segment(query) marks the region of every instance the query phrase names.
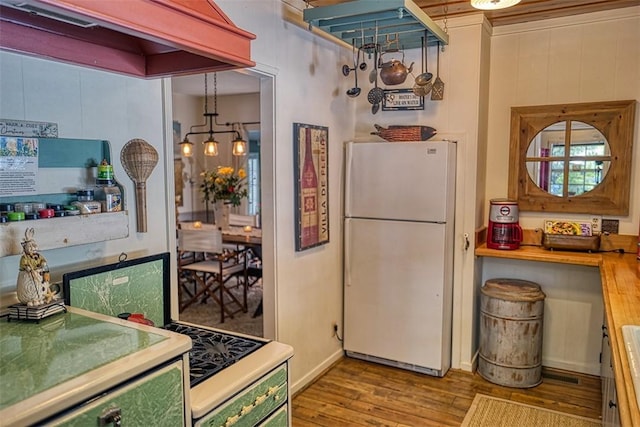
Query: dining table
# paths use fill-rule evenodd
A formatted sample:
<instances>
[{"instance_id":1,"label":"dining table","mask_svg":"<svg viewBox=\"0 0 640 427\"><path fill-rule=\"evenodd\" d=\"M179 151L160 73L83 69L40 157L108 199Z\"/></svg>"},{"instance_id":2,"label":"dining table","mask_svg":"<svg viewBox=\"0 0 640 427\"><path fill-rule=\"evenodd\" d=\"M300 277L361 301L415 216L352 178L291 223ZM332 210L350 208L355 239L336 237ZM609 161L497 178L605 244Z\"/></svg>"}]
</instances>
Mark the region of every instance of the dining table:
<instances>
[{"instance_id":1,"label":"dining table","mask_svg":"<svg viewBox=\"0 0 640 427\"><path fill-rule=\"evenodd\" d=\"M262 241L262 230L259 228L248 226L229 226L229 228L222 231L222 235L223 243L234 244L253 247L261 247Z\"/></svg>"},{"instance_id":2,"label":"dining table","mask_svg":"<svg viewBox=\"0 0 640 427\"><path fill-rule=\"evenodd\" d=\"M250 249L255 258L251 260L247 268L249 275L256 278L253 283L262 275L262 269L261 265L262 259L262 229L248 225L229 225L226 229L222 230L222 242L226 245L235 245L237 251L242 251ZM179 228L184 229L200 229L204 230L217 228L215 224L198 221L187 221L185 222L179 222ZM255 317L262 314L262 301L252 316Z\"/></svg>"}]
</instances>

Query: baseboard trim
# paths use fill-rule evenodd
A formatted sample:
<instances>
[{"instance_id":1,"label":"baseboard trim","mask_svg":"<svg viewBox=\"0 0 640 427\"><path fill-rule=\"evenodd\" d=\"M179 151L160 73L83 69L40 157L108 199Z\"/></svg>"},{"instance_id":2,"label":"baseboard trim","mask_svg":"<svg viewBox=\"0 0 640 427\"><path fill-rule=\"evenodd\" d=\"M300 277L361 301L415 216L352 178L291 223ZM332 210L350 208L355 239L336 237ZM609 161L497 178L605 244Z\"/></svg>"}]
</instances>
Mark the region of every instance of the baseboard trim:
<instances>
[{"instance_id":1,"label":"baseboard trim","mask_svg":"<svg viewBox=\"0 0 640 427\"><path fill-rule=\"evenodd\" d=\"M294 397L296 393L301 392L305 388L313 383L317 379L320 377L336 363L344 357L344 350L339 349L297 381L291 385L291 392Z\"/></svg>"},{"instance_id":2,"label":"baseboard trim","mask_svg":"<svg viewBox=\"0 0 640 427\"><path fill-rule=\"evenodd\" d=\"M543 356L542 362L542 366L567 371L580 373L590 375L600 376L600 364L591 363L593 364L585 363L578 363L570 361L563 361L563 360L544 358Z\"/></svg>"}]
</instances>

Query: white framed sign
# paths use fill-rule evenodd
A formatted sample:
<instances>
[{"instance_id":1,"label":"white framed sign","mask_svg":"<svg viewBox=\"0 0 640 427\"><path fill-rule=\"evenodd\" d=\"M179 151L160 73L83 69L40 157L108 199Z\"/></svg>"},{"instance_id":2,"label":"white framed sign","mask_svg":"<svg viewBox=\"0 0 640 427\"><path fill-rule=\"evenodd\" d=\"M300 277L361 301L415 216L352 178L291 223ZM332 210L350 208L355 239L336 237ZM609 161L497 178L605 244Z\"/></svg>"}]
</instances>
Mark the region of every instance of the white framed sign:
<instances>
[{"instance_id":1,"label":"white framed sign","mask_svg":"<svg viewBox=\"0 0 640 427\"><path fill-rule=\"evenodd\" d=\"M0 119L0 135L8 136L27 137L58 138L58 123L30 121L18 120Z\"/></svg>"},{"instance_id":2,"label":"white framed sign","mask_svg":"<svg viewBox=\"0 0 640 427\"><path fill-rule=\"evenodd\" d=\"M382 103L382 111L394 111L417 110L424 110L424 97L422 97L415 95L412 89L394 89L390 90L384 90L384 97Z\"/></svg>"}]
</instances>

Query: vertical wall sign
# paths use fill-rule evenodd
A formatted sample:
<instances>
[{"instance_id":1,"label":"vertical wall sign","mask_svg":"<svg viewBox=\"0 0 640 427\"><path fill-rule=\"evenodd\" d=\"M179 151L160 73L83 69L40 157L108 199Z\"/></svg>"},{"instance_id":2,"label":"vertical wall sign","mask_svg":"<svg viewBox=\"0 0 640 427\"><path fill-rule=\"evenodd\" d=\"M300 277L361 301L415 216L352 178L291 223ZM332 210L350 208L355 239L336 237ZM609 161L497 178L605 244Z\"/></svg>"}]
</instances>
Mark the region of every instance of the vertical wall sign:
<instances>
[{"instance_id":1,"label":"vertical wall sign","mask_svg":"<svg viewBox=\"0 0 640 427\"><path fill-rule=\"evenodd\" d=\"M0 136L0 196L12 196L33 195L37 194L39 155L39 138L34 138L12 137Z\"/></svg>"},{"instance_id":2,"label":"vertical wall sign","mask_svg":"<svg viewBox=\"0 0 640 427\"><path fill-rule=\"evenodd\" d=\"M293 124L295 175L295 186L296 240L295 244L296 252L327 243L329 239L328 174L328 128L324 127L297 123Z\"/></svg>"}]
</instances>

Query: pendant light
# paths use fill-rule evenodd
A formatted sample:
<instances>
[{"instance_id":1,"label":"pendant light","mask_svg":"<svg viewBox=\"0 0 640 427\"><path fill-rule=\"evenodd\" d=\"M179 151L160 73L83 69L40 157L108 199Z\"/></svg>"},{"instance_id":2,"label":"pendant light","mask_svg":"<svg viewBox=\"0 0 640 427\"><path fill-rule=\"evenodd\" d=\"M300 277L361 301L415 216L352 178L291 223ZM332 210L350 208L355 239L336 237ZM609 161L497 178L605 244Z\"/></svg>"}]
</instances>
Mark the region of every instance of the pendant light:
<instances>
[{"instance_id":1,"label":"pendant light","mask_svg":"<svg viewBox=\"0 0 640 427\"><path fill-rule=\"evenodd\" d=\"M234 133L237 135L233 141L232 153L236 156L241 156L246 155L246 142L241 137L240 133L236 129L219 131L214 131L214 121L217 126L229 126L229 124L219 124L214 120L218 117L217 108L217 76L214 72L214 113L208 113L208 82L207 75L205 72L205 97L204 110L205 123L201 125L194 125L190 127L190 132L185 135L184 140L180 143L182 155L190 158L193 154L193 143L188 139L189 135L197 135L208 134L208 138L204 143L204 154L207 156L215 156L219 155L218 144L213 135L219 133ZM193 129L199 127L204 127L209 126L207 131L194 132Z\"/></svg>"},{"instance_id":2,"label":"pendant light","mask_svg":"<svg viewBox=\"0 0 640 427\"><path fill-rule=\"evenodd\" d=\"M236 156L245 156L247 153L247 142L243 139L241 138L240 133L238 130L236 138L233 140L232 145L233 143L232 150L232 154ZM235 131L235 124L232 124L233 128Z\"/></svg>"},{"instance_id":3,"label":"pendant light","mask_svg":"<svg viewBox=\"0 0 640 427\"><path fill-rule=\"evenodd\" d=\"M507 8L518 4L521 0L471 0L471 6L477 9L484 10L495 10Z\"/></svg>"},{"instance_id":4,"label":"pendant light","mask_svg":"<svg viewBox=\"0 0 640 427\"><path fill-rule=\"evenodd\" d=\"M211 136L205 141L204 146L204 154L207 156L216 156L219 154L218 149L218 142L213 138L215 137Z\"/></svg>"}]
</instances>

